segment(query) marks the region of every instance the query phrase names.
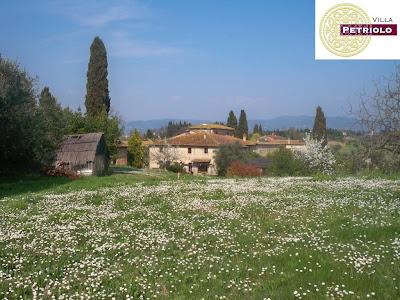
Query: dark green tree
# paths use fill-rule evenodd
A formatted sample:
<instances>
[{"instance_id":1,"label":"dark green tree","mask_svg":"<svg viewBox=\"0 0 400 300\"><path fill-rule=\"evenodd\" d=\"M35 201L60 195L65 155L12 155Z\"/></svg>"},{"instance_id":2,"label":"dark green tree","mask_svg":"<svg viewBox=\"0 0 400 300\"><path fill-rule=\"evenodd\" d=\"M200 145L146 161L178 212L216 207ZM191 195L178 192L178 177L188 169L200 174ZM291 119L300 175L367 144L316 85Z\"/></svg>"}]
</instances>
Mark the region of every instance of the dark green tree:
<instances>
[{"instance_id":1,"label":"dark green tree","mask_svg":"<svg viewBox=\"0 0 400 300\"><path fill-rule=\"evenodd\" d=\"M40 122L34 88L35 80L27 74L23 68L19 66L16 62L0 57L0 131L1 135L0 150L0 175L6 175L17 172L37 169L41 166L40 162L42 147L41 143L44 134L42 126L39 126Z\"/></svg>"},{"instance_id":2,"label":"dark green tree","mask_svg":"<svg viewBox=\"0 0 400 300\"><path fill-rule=\"evenodd\" d=\"M184 121L183 123L182 121L176 122L170 121L165 129L166 135L166 137L170 137L174 136L183 132L190 126L191 126L191 123L189 122Z\"/></svg>"},{"instance_id":3,"label":"dark green tree","mask_svg":"<svg viewBox=\"0 0 400 300\"><path fill-rule=\"evenodd\" d=\"M143 149L140 133L135 129L134 131L128 140L128 163L132 166L136 168L142 168L144 164L144 147Z\"/></svg>"},{"instance_id":4,"label":"dark green tree","mask_svg":"<svg viewBox=\"0 0 400 300\"><path fill-rule=\"evenodd\" d=\"M223 176L225 176L228 168L233 161L242 161L244 158L244 153L240 144L238 143L234 143L236 144L228 144L220 146L218 151L216 154L215 160L217 168L218 175Z\"/></svg>"},{"instance_id":5,"label":"dark green tree","mask_svg":"<svg viewBox=\"0 0 400 300\"><path fill-rule=\"evenodd\" d=\"M115 115L109 116L104 111L96 116L92 116L88 115L84 117L84 133L97 132L103 132L105 136L107 146L109 154L111 159L114 159L117 153L117 144L123 130L121 125L121 121L119 117Z\"/></svg>"},{"instance_id":6,"label":"dark green tree","mask_svg":"<svg viewBox=\"0 0 400 300\"><path fill-rule=\"evenodd\" d=\"M268 158L271 162L268 168L268 172L272 175L279 176L295 176L308 175L309 171L306 165L299 159L295 155L290 149L280 148L279 150L269 153Z\"/></svg>"},{"instance_id":7,"label":"dark green tree","mask_svg":"<svg viewBox=\"0 0 400 300\"><path fill-rule=\"evenodd\" d=\"M87 92L85 102L86 110L88 115L95 116L101 114L102 110L108 114L110 107L110 101L107 77L108 73L107 69L108 65L107 60L107 55L105 45L99 37L96 36L90 47L90 57L87 74L87 86L86 84Z\"/></svg>"},{"instance_id":8,"label":"dark green tree","mask_svg":"<svg viewBox=\"0 0 400 300\"><path fill-rule=\"evenodd\" d=\"M239 138L243 138L244 136L248 137L248 126L246 112L242 109L240 114L238 128L237 137Z\"/></svg>"},{"instance_id":9,"label":"dark green tree","mask_svg":"<svg viewBox=\"0 0 400 300\"><path fill-rule=\"evenodd\" d=\"M83 115L81 110L78 106L78 110L76 111L71 110L69 107L67 107L63 109L63 117L65 121L65 134L77 134L86 133L86 122L85 115Z\"/></svg>"},{"instance_id":10,"label":"dark green tree","mask_svg":"<svg viewBox=\"0 0 400 300\"><path fill-rule=\"evenodd\" d=\"M42 137L41 146L42 150L40 160L43 164L48 165L52 164L55 152L63 136L66 131L66 123L64 118L64 114L60 104L58 103L56 99L51 93L48 87L44 87L39 96L38 117L39 117L37 126L40 126L44 133Z\"/></svg>"},{"instance_id":11,"label":"dark green tree","mask_svg":"<svg viewBox=\"0 0 400 300\"><path fill-rule=\"evenodd\" d=\"M236 131L237 127L238 123L237 124L237 119L233 111L231 110L229 113L229 115L227 119L227 124L226 124L227 126L235 129Z\"/></svg>"},{"instance_id":12,"label":"dark green tree","mask_svg":"<svg viewBox=\"0 0 400 300\"><path fill-rule=\"evenodd\" d=\"M321 107L319 105L316 110L316 114L312 133L314 139L321 140L323 141L323 145L327 145L327 136L326 119L323 112Z\"/></svg>"},{"instance_id":13,"label":"dark green tree","mask_svg":"<svg viewBox=\"0 0 400 300\"><path fill-rule=\"evenodd\" d=\"M253 130L253 134L259 134L259 125L257 124L255 124Z\"/></svg>"},{"instance_id":14,"label":"dark green tree","mask_svg":"<svg viewBox=\"0 0 400 300\"><path fill-rule=\"evenodd\" d=\"M261 122L258 127L258 132L260 135L261 136L262 136L264 132L262 127Z\"/></svg>"},{"instance_id":15,"label":"dark green tree","mask_svg":"<svg viewBox=\"0 0 400 300\"><path fill-rule=\"evenodd\" d=\"M147 140L152 140L154 138L154 134L152 130L148 129L146 132L145 137Z\"/></svg>"}]
</instances>

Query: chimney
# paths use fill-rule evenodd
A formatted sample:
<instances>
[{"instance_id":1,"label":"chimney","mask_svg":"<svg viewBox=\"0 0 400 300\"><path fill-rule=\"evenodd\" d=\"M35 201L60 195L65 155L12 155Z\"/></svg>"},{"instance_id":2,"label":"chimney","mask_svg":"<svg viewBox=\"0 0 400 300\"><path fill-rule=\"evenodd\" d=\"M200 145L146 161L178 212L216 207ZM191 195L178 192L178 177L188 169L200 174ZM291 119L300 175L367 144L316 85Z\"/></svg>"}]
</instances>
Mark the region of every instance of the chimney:
<instances>
[{"instance_id":1,"label":"chimney","mask_svg":"<svg viewBox=\"0 0 400 300\"><path fill-rule=\"evenodd\" d=\"M243 141L247 141L247 135L245 134L243 134Z\"/></svg>"}]
</instances>

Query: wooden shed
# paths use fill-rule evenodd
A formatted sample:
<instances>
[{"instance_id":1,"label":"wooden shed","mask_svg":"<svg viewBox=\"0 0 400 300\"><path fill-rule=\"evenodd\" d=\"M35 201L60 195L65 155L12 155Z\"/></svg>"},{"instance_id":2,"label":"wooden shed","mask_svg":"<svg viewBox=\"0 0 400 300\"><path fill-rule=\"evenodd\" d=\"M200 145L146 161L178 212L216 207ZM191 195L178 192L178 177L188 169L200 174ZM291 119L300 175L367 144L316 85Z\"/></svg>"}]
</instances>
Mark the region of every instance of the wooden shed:
<instances>
[{"instance_id":1,"label":"wooden shed","mask_svg":"<svg viewBox=\"0 0 400 300\"><path fill-rule=\"evenodd\" d=\"M93 133L69 135L64 137L56 154L56 160L55 162L56 166L63 163L67 169L73 170L82 175L102 175L108 170L109 157L105 139L103 133L99 132L97 133Z\"/></svg>"}]
</instances>

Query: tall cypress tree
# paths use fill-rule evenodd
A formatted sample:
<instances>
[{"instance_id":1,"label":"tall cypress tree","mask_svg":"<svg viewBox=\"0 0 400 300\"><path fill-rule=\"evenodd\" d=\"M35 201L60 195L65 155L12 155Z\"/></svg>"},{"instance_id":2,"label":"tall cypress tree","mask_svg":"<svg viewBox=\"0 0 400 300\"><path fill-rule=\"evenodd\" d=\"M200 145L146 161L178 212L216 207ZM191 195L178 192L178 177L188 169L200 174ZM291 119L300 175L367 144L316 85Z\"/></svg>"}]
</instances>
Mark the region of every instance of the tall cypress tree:
<instances>
[{"instance_id":1,"label":"tall cypress tree","mask_svg":"<svg viewBox=\"0 0 400 300\"><path fill-rule=\"evenodd\" d=\"M227 126L231 127L235 129L236 129L238 124L237 123L237 119L233 111L231 110L229 113L229 115L227 121Z\"/></svg>"},{"instance_id":2,"label":"tall cypress tree","mask_svg":"<svg viewBox=\"0 0 400 300\"><path fill-rule=\"evenodd\" d=\"M40 94L39 99L38 114L39 118L38 122L38 126L43 130L44 134L40 140L41 148L41 154L40 158L41 162L48 165L53 161L54 152L63 136L65 129L65 123L63 111L60 104L58 103L56 99L51 93L48 87L44 87Z\"/></svg>"},{"instance_id":3,"label":"tall cypress tree","mask_svg":"<svg viewBox=\"0 0 400 300\"><path fill-rule=\"evenodd\" d=\"M242 109L240 114L238 128L238 133L237 135L239 138L243 138L245 134L247 137L248 135L248 128L247 117L245 111Z\"/></svg>"},{"instance_id":4,"label":"tall cypress tree","mask_svg":"<svg viewBox=\"0 0 400 300\"><path fill-rule=\"evenodd\" d=\"M255 124L253 130L253 134L258 133L259 133L259 128L258 124Z\"/></svg>"},{"instance_id":5,"label":"tall cypress tree","mask_svg":"<svg viewBox=\"0 0 400 300\"><path fill-rule=\"evenodd\" d=\"M108 65L107 60L107 55L105 45L99 37L95 37L95 38L91 45L90 50L90 58L88 66L87 79L87 86L86 84L87 92L85 102L86 109L88 114L92 116L97 116L103 111L108 113L110 109L110 101L108 85L108 81L107 77L108 73L107 69Z\"/></svg>"},{"instance_id":6,"label":"tall cypress tree","mask_svg":"<svg viewBox=\"0 0 400 300\"><path fill-rule=\"evenodd\" d=\"M326 119L323 112L321 107L319 105L316 110L316 114L314 122L313 130L312 134L314 139L321 140L323 141L323 145L327 145L327 134L326 123Z\"/></svg>"},{"instance_id":7,"label":"tall cypress tree","mask_svg":"<svg viewBox=\"0 0 400 300\"><path fill-rule=\"evenodd\" d=\"M261 135L263 135L263 129L261 123L260 123L258 127L258 133Z\"/></svg>"}]
</instances>

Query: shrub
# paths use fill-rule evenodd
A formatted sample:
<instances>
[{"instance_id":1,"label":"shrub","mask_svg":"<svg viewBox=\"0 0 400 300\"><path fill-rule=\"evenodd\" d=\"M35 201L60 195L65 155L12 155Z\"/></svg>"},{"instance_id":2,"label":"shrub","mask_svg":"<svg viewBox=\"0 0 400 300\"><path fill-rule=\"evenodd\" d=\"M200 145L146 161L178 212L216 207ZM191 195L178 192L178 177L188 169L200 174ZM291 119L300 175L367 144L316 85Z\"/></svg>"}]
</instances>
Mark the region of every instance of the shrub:
<instances>
[{"instance_id":1,"label":"shrub","mask_svg":"<svg viewBox=\"0 0 400 300\"><path fill-rule=\"evenodd\" d=\"M243 152L239 143L234 143L236 144L229 144L220 146L215 158L216 165L217 167L218 175L223 176L227 175L226 174L227 170L233 161L241 161L243 158Z\"/></svg>"},{"instance_id":2,"label":"shrub","mask_svg":"<svg viewBox=\"0 0 400 300\"><path fill-rule=\"evenodd\" d=\"M167 164L166 167L167 170L175 173L183 173L184 171L184 165L181 163L175 162L171 164Z\"/></svg>"},{"instance_id":3,"label":"shrub","mask_svg":"<svg viewBox=\"0 0 400 300\"><path fill-rule=\"evenodd\" d=\"M229 167L233 162L237 161L245 163L247 159L258 157L260 156L257 153L244 150L239 143L229 144L220 146L218 151L215 157L216 166L217 166L218 175L225 176Z\"/></svg>"},{"instance_id":4,"label":"shrub","mask_svg":"<svg viewBox=\"0 0 400 300\"><path fill-rule=\"evenodd\" d=\"M292 151L284 148L282 148L269 154L268 156L271 160L271 164L267 170L269 174L277 176L295 176L308 175L309 171L304 162L296 157Z\"/></svg>"},{"instance_id":5,"label":"shrub","mask_svg":"<svg viewBox=\"0 0 400 300\"><path fill-rule=\"evenodd\" d=\"M239 161L236 161L232 162L227 170L226 175L229 176L261 176L262 173L256 166L248 164Z\"/></svg>"},{"instance_id":6,"label":"shrub","mask_svg":"<svg viewBox=\"0 0 400 300\"><path fill-rule=\"evenodd\" d=\"M360 141L356 140L345 144L345 146L335 153L336 165L336 170L338 173L349 174L356 174L362 170L367 168L367 162L365 158L366 148Z\"/></svg>"}]
</instances>

